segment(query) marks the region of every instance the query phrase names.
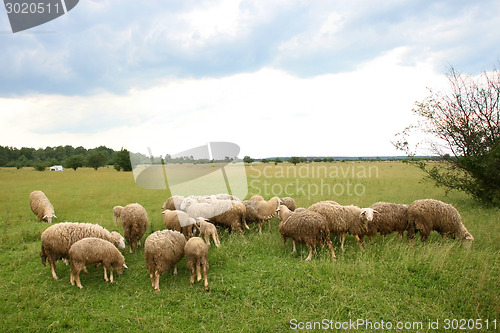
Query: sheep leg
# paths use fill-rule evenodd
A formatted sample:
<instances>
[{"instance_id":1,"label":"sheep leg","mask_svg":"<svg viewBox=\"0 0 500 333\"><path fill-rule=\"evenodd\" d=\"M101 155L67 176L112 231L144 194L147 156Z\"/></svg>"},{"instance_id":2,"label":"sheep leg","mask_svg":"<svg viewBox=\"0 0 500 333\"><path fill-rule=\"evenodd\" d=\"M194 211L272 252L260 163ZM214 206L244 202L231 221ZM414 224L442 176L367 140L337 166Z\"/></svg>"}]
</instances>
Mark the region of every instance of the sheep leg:
<instances>
[{"instance_id":1,"label":"sheep leg","mask_svg":"<svg viewBox=\"0 0 500 333\"><path fill-rule=\"evenodd\" d=\"M200 281L202 279L201 270L201 263L198 261L196 265L197 279L197 281Z\"/></svg>"},{"instance_id":2,"label":"sheep leg","mask_svg":"<svg viewBox=\"0 0 500 333\"><path fill-rule=\"evenodd\" d=\"M107 270L105 266L103 266L104 272L104 279L107 283L108 280L109 282L107 274Z\"/></svg>"},{"instance_id":3,"label":"sheep leg","mask_svg":"<svg viewBox=\"0 0 500 333\"><path fill-rule=\"evenodd\" d=\"M310 261L312 259L313 251L313 247L309 245L308 244L309 249L310 249L308 257L304 260L306 261Z\"/></svg>"},{"instance_id":4,"label":"sheep leg","mask_svg":"<svg viewBox=\"0 0 500 333\"><path fill-rule=\"evenodd\" d=\"M160 274L159 273L156 269L155 271L154 278L154 288L156 293L159 293L160 292L159 283Z\"/></svg>"},{"instance_id":5,"label":"sheep leg","mask_svg":"<svg viewBox=\"0 0 500 333\"><path fill-rule=\"evenodd\" d=\"M209 291L208 280L208 267L207 263L204 263L203 266L204 283L204 289L207 291Z\"/></svg>"},{"instance_id":6,"label":"sheep leg","mask_svg":"<svg viewBox=\"0 0 500 333\"><path fill-rule=\"evenodd\" d=\"M113 269L110 269L110 283L114 283L113 273Z\"/></svg>"},{"instance_id":7,"label":"sheep leg","mask_svg":"<svg viewBox=\"0 0 500 333\"><path fill-rule=\"evenodd\" d=\"M54 262L50 261L50 264L52 276L54 280L59 280L58 276L56 275L55 268L56 266Z\"/></svg>"},{"instance_id":8,"label":"sheep leg","mask_svg":"<svg viewBox=\"0 0 500 333\"><path fill-rule=\"evenodd\" d=\"M210 235L207 233L205 233L204 236L205 243L210 247L211 246L210 241Z\"/></svg>"},{"instance_id":9,"label":"sheep leg","mask_svg":"<svg viewBox=\"0 0 500 333\"><path fill-rule=\"evenodd\" d=\"M345 233L342 233L341 238L341 248L342 252L345 252L344 246L345 240Z\"/></svg>"},{"instance_id":10,"label":"sheep leg","mask_svg":"<svg viewBox=\"0 0 500 333\"><path fill-rule=\"evenodd\" d=\"M257 225L258 223L259 233L262 234L262 231L263 221L258 221Z\"/></svg>"},{"instance_id":11,"label":"sheep leg","mask_svg":"<svg viewBox=\"0 0 500 333\"><path fill-rule=\"evenodd\" d=\"M296 249L296 242L297 241L293 240L293 248L292 253L296 253L297 252Z\"/></svg>"},{"instance_id":12,"label":"sheep leg","mask_svg":"<svg viewBox=\"0 0 500 333\"><path fill-rule=\"evenodd\" d=\"M331 241L330 240L326 240L328 241L326 242L331 252L332 258L335 261L337 261L336 255L335 254L333 245Z\"/></svg>"},{"instance_id":13,"label":"sheep leg","mask_svg":"<svg viewBox=\"0 0 500 333\"><path fill-rule=\"evenodd\" d=\"M212 237L214 241L216 247L218 248L220 247L220 243L217 233L213 233L215 234L212 234Z\"/></svg>"},{"instance_id":14,"label":"sheep leg","mask_svg":"<svg viewBox=\"0 0 500 333\"><path fill-rule=\"evenodd\" d=\"M175 277L177 274L177 263L174 267L174 272L173 273Z\"/></svg>"},{"instance_id":15,"label":"sheep leg","mask_svg":"<svg viewBox=\"0 0 500 333\"><path fill-rule=\"evenodd\" d=\"M193 285L195 280L195 270L194 263L190 261L188 263L188 267L191 273L190 280L190 285Z\"/></svg>"},{"instance_id":16,"label":"sheep leg","mask_svg":"<svg viewBox=\"0 0 500 333\"><path fill-rule=\"evenodd\" d=\"M80 274L80 270L76 269L74 275L74 281L75 281L77 286L81 289L84 287L81 284L79 274Z\"/></svg>"},{"instance_id":17,"label":"sheep leg","mask_svg":"<svg viewBox=\"0 0 500 333\"><path fill-rule=\"evenodd\" d=\"M73 268L70 272L70 283L73 287L75 283Z\"/></svg>"},{"instance_id":18,"label":"sheep leg","mask_svg":"<svg viewBox=\"0 0 500 333\"><path fill-rule=\"evenodd\" d=\"M355 235L355 238L357 242L360 247L362 252L364 252L364 248L363 248L361 240L359 236L357 235Z\"/></svg>"},{"instance_id":19,"label":"sheep leg","mask_svg":"<svg viewBox=\"0 0 500 333\"><path fill-rule=\"evenodd\" d=\"M373 237L372 236L368 236L371 244L374 245Z\"/></svg>"}]
</instances>

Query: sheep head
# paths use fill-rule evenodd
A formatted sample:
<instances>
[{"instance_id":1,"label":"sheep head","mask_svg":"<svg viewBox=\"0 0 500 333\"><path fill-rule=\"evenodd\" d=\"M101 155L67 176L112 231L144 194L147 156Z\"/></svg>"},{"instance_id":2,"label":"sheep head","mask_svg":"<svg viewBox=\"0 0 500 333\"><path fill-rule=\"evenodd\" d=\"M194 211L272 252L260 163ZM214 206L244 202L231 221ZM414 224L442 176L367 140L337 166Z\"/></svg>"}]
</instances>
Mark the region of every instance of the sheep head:
<instances>
[{"instance_id":1,"label":"sheep head","mask_svg":"<svg viewBox=\"0 0 500 333\"><path fill-rule=\"evenodd\" d=\"M361 210L360 217L361 219L369 222L373 221L374 216L377 215L381 215L379 212L371 208L364 208Z\"/></svg>"},{"instance_id":2,"label":"sheep head","mask_svg":"<svg viewBox=\"0 0 500 333\"><path fill-rule=\"evenodd\" d=\"M112 242L118 249L123 250L125 249L125 241L123 237L118 232L114 231L112 233L111 231Z\"/></svg>"},{"instance_id":3,"label":"sheep head","mask_svg":"<svg viewBox=\"0 0 500 333\"><path fill-rule=\"evenodd\" d=\"M46 214L48 215L44 215L42 218L42 220L43 220L49 223L52 223L52 218L56 218L58 217L54 215L56 214Z\"/></svg>"}]
</instances>

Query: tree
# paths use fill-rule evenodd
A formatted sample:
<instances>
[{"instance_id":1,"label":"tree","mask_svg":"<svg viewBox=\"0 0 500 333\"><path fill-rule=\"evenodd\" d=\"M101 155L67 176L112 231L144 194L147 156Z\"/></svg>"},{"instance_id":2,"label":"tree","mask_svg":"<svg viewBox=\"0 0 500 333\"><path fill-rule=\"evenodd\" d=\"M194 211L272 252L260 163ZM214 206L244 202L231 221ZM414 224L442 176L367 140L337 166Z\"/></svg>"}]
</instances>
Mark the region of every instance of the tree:
<instances>
[{"instance_id":1,"label":"tree","mask_svg":"<svg viewBox=\"0 0 500 333\"><path fill-rule=\"evenodd\" d=\"M85 158L81 155L73 155L65 160L63 164L65 168L71 168L76 171L78 169L76 168L82 167L85 163Z\"/></svg>"},{"instance_id":2,"label":"tree","mask_svg":"<svg viewBox=\"0 0 500 333\"><path fill-rule=\"evenodd\" d=\"M276 165L280 163L283 163L283 160L280 158L278 157L274 159L274 164Z\"/></svg>"},{"instance_id":3,"label":"tree","mask_svg":"<svg viewBox=\"0 0 500 333\"><path fill-rule=\"evenodd\" d=\"M401 138L394 143L396 147L404 151L410 156L414 156L416 149L409 144L408 137L415 131L419 131L432 138L430 146L433 152L441 157L443 163L434 163L430 165L425 161L414 161L413 163L424 171L439 186L443 186L450 190L462 190L485 203L500 206L500 105L500 72L497 68L490 72L484 72L477 78L464 75L451 68L447 75L449 82L449 90L438 92L430 91L430 96L421 102L417 102L413 112L419 116L422 121L408 127L400 134Z\"/></svg>"},{"instance_id":4,"label":"tree","mask_svg":"<svg viewBox=\"0 0 500 333\"><path fill-rule=\"evenodd\" d=\"M243 161L245 163L250 163L254 162L254 159L249 156L244 156Z\"/></svg>"},{"instance_id":5,"label":"tree","mask_svg":"<svg viewBox=\"0 0 500 333\"><path fill-rule=\"evenodd\" d=\"M108 161L108 157L106 153L102 152L98 152L94 151L94 152L88 154L86 161L86 165L95 169L96 171L100 167L102 167L106 165Z\"/></svg>"},{"instance_id":6,"label":"tree","mask_svg":"<svg viewBox=\"0 0 500 333\"><path fill-rule=\"evenodd\" d=\"M294 156L293 156L287 161L294 164L295 166L298 162L299 163L303 161L302 158Z\"/></svg>"},{"instance_id":7,"label":"tree","mask_svg":"<svg viewBox=\"0 0 500 333\"><path fill-rule=\"evenodd\" d=\"M116 153L115 155L114 164L114 168L118 171L122 170L123 168L123 171L132 171L132 167L130 158L130 154L128 150L122 148L121 151Z\"/></svg>"}]
</instances>

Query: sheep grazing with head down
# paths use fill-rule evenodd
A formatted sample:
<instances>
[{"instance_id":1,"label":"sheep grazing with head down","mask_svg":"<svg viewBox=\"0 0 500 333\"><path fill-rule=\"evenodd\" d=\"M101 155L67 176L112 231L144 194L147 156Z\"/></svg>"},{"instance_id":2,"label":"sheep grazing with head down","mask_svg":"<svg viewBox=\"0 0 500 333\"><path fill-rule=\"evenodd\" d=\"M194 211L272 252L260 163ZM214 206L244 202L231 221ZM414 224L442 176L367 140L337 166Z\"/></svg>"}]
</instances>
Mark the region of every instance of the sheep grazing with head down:
<instances>
[{"instance_id":1,"label":"sheep grazing with head down","mask_svg":"<svg viewBox=\"0 0 500 333\"><path fill-rule=\"evenodd\" d=\"M258 225L259 233L262 233L262 226L264 221L269 221L275 216L280 204L280 199L276 196L267 201L263 200L258 200L256 201L252 200L248 200L243 202L246 207L248 213L247 220L249 222L256 222Z\"/></svg>"},{"instance_id":2,"label":"sheep grazing with head down","mask_svg":"<svg viewBox=\"0 0 500 333\"><path fill-rule=\"evenodd\" d=\"M195 219L191 218L186 212L178 210L169 210L167 209L162 212L164 220L165 227L166 229L175 230L180 232L188 239L192 237L193 226L196 222Z\"/></svg>"},{"instance_id":3,"label":"sheep grazing with head down","mask_svg":"<svg viewBox=\"0 0 500 333\"><path fill-rule=\"evenodd\" d=\"M124 236L128 243L130 247L130 254L140 245L140 241L146 231L149 224L148 216L146 211L143 206L137 203L133 203L135 204L130 204L124 207L121 214L122 225L124 232Z\"/></svg>"},{"instance_id":4,"label":"sheep grazing with head down","mask_svg":"<svg viewBox=\"0 0 500 333\"><path fill-rule=\"evenodd\" d=\"M373 243L372 237L379 233L384 236L393 232L397 232L402 239L405 231L408 231L408 237L411 237L411 234L415 234L412 227L411 229L408 220L408 205L385 202L377 202L369 207L380 213L379 215L374 215L373 222L368 224L366 237L367 235L372 243Z\"/></svg>"},{"instance_id":5,"label":"sheep grazing with head down","mask_svg":"<svg viewBox=\"0 0 500 333\"><path fill-rule=\"evenodd\" d=\"M123 211L124 207L118 205L113 207L113 222L116 227L118 220L119 219L120 219L122 211Z\"/></svg>"},{"instance_id":6,"label":"sheep grazing with head down","mask_svg":"<svg viewBox=\"0 0 500 333\"><path fill-rule=\"evenodd\" d=\"M211 223L209 222L205 218L199 217L196 222L196 226L199 230L201 238L202 237L204 237L204 239L207 245L210 246L210 238L211 236L213 240L216 247L218 248L220 247L220 243L216 227Z\"/></svg>"},{"instance_id":7,"label":"sheep grazing with head down","mask_svg":"<svg viewBox=\"0 0 500 333\"><path fill-rule=\"evenodd\" d=\"M316 246L326 243L330 249L332 257L336 262L336 258L332 243L330 239L330 234L327 221L321 214L311 211L305 211L294 213L288 218L279 224L279 231L283 238L285 245L287 238L293 238L293 249L292 253L296 252L296 242L301 242L306 244L309 248L309 254L305 261L310 261L312 258L313 252L316 253Z\"/></svg>"},{"instance_id":8,"label":"sheep grazing with head down","mask_svg":"<svg viewBox=\"0 0 500 333\"><path fill-rule=\"evenodd\" d=\"M174 275L177 275L177 265L184 255L184 247L186 243L185 237L179 232L171 230L160 230L149 235L146 239L144 249L144 254L147 267L153 288L158 293L160 292L159 283L160 274L162 274L172 267L174 267Z\"/></svg>"},{"instance_id":9,"label":"sheep grazing with head down","mask_svg":"<svg viewBox=\"0 0 500 333\"><path fill-rule=\"evenodd\" d=\"M37 190L30 193L30 206L32 211L37 217L38 221L45 221L52 224L52 218L56 218L53 206L50 202L46 195L41 191Z\"/></svg>"},{"instance_id":10,"label":"sheep grazing with head down","mask_svg":"<svg viewBox=\"0 0 500 333\"><path fill-rule=\"evenodd\" d=\"M186 256L187 260L187 268L191 271L190 284L193 285L195 277L195 267L196 269L197 281L200 281L202 277L201 274L201 268L203 268L204 284L205 291L209 291L208 280L208 271L209 267L208 258L208 245L199 237L193 237L187 241L184 248L184 252Z\"/></svg>"},{"instance_id":11,"label":"sheep grazing with head down","mask_svg":"<svg viewBox=\"0 0 500 333\"><path fill-rule=\"evenodd\" d=\"M80 289L83 288L80 281L80 272L85 269L86 265L101 263L104 270L104 280L112 283L114 282L113 271L117 271L120 275L124 268L128 268L126 264L123 256L117 248L113 244L106 240L93 237L92 237L79 240L72 245L69 251L69 257L71 264L71 270L70 281L71 285L77 284ZM110 276L109 281L107 273L108 269L110 272Z\"/></svg>"},{"instance_id":12,"label":"sheep grazing with head down","mask_svg":"<svg viewBox=\"0 0 500 333\"><path fill-rule=\"evenodd\" d=\"M125 244L124 239L118 232L111 232L97 224L64 222L52 225L41 234L41 250L40 254L44 267L46 263L47 258L51 268L51 272L54 279L58 281L58 277L55 272L56 265L56 261L60 259L68 259L71 246L76 242L84 238L91 237L101 238L110 242L119 249L125 249Z\"/></svg>"},{"instance_id":13,"label":"sheep grazing with head down","mask_svg":"<svg viewBox=\"0 0 500 333\"><path fill-rule=\"evenodd\" d=\"M408 215L409 223L414 226L416 231L420 232L421 238L422 241L426 241L433 229L443 236L449 236L453 238L459 238L462 242L463 246L467 248L471 247L474 237L468 232L467 228L463 225L461 217L457 209L451 205L438 200L428 199L414 201L408 208Z\"/></svg>"},{"instance_id":14,"label":"sheep grazing with head down","mask_svg":"<svg viewBox=\"0 0 500 333\"><path fill-rule=\"evenodd\" d=\"M282 197L284 198L280 198L281 204L286 206L289 210L293 212L296 208L296 204L294 199L290 197Z\"/></svg>"},{"instance_id":15,"label":"sheep grazing with head down","mask_svg":"<svg viewBox=\"0 0 500 333\"><path fill-rule=\"evenodd\" d=\"M337 205L327 202L318 202L318 203L311 205L308 210L317 212L324 216L328 223L330 232L341 236L341 248L344 252L345 234L349 233L354 236L361 250L364 251L362 244L361 238L365 236L367 232L368 224L373 221L373 217L379 213L371 208L362 208L355 206L345 206Z\"/></svg>"},{"instance_id":16,"label":"sheep grazing with head down","mask_svg":"<svg viewBox=\"0 0 500 333\"><path fill-rule=\"evenodd\" d=\"M182 203L185 198L182 196L178 195L174 195L174 196L169 197L166 202L161 206L162 210L167 210L165 209L174 210L180 209L180 207Z\"/></svg>"}]
</instances>

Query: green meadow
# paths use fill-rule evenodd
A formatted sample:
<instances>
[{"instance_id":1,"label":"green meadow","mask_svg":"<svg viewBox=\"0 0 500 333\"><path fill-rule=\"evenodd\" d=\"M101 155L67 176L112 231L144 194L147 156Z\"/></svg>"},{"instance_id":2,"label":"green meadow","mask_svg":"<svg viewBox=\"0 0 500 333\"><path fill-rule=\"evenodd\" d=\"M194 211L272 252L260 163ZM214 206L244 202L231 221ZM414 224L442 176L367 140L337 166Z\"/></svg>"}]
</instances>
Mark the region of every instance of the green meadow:
<instances>
[{"instance_id":1,"label":"green meadow","mask_svg":"<svg viewBox=\"0 0 500 333\"><path fill-rule=\"evenodd\" d=\"M500 328L500 210L483 206L462 193L448 193L425 180L417 168L399 162L337 162L302 164L264 164L247 166L249 195L260 194L267 199L273 196L293 196L298 207L306 207L318 201L329 200L366 207L378 201L409 203L416 199L435 198L452 204L460 211L464 223L475 239L471 250L462 249L459 240L443 239L434 232L427 243L401 241L396 234L374 237L375 245L367 243L362 253L353 237L347 235L345 252L341 252L338 239L333 239L338 261L333 262L327 248L319 248L312 261L305 262L309 249L298 244L297 253L291 254L291 241L284 246L278 231L277 217L264 225L262 235L253 224L242 236L219 228L221 248L210 247L209 293L204 290L202 280L191 286L185 257L179 264L177 277L171 269L160 278L161 293L154 294L145 264L142 247L134 254L123 251L128 268L113 284L104 282L102 268L89 267L89 274L81 274L82 290L69 284L69 267L59 260L56 270L61 280L53 281L49 267L42 266L40 258L40 235L49 225L36 219L29 206L29 193L34 190L43 190L50 200L58 217L55 221L92 222L123 233L121 227L112 223L112 206L137 202L145 207L151 223L143 240L152 232L163 228L161 205L171 195L168 190L143 189L136 185L131 172L117 172L113 168L66 170L62 172L38 172L28 168L18 170L11 168L0 169L0 324L2 332L94 332L98 331L199 332L282 332L297 330L381 331L408 332L498 332Z\"/></svg>"}]
</instances>

